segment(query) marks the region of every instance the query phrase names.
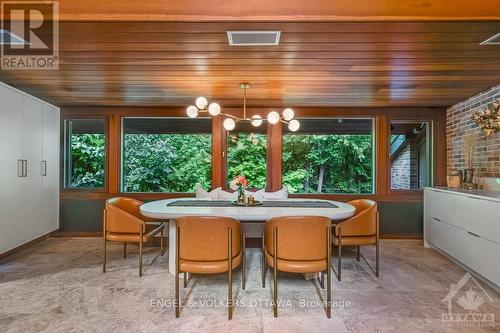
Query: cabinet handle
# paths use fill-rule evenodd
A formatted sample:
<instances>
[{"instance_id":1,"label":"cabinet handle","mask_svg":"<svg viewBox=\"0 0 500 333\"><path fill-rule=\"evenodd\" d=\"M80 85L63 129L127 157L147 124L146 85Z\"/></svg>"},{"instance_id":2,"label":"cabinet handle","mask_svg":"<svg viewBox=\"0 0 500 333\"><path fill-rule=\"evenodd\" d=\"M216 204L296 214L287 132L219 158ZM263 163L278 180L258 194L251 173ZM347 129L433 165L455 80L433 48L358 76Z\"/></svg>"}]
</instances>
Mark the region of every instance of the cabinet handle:
<instances>
[{"instance_id":1,"label":"cabinet handle","mask_svg":"<svg viewBox=\"0 0 500 333\"><path fill-rule=\"evenodd\" d=\"M24 160L20 159L18 159L18 177L24 177Z\"/></svg>"},{"instance_id":2,"label":"cabinet handle","mask_svg":"<svg viewBox=\"0 0 500 333\"><path fill-rule=\"evenodd\" d=\"M42 161L42 176L47 176L47 161L43 160Z\"/></svg>"},{"instance_id":3,"label":"cabinet handle","mask_svg":"<svg viewBox=\"0 0 500 333\"><path fill-rule=\"evenodd\" d=\"M475 237L480 238L480 236L476 234L469 231L468 232L469 234Z\"/></svg>"},{"instance_id":4,"label":"cabinet handle","mask_svg":"<svg viewBox=\"0 0 500 333\"><path fill-rule=\"evenodd\" d=\"M28 160L23 160L23 177L28 177Z\"/></svg>"},{"instance_id":5,"label":"cabinet handle","mask_svg":"<svg viewBox=\"0 0 500 333\"><path fill-rule=\"evenodd\" d=\"M433 217L434 221L435 220L440 222L443 221L437 218Z\"/></svg>"}]
</instances>

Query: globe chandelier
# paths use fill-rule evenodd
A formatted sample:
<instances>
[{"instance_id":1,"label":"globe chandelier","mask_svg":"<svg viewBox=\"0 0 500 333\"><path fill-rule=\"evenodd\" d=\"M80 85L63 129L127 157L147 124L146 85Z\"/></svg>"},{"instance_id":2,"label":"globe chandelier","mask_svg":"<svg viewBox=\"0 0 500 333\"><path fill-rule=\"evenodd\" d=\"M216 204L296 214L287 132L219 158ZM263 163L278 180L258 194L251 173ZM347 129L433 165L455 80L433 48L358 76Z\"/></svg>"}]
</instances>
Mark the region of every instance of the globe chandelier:
<instances>
[{"instance_id":1,"label":"globe chandelier","mask_svg":"<svg viewBox=\"0 0 500 333\"><path fill-rule=\"evenodd\" d=\"M295 132L300 128L300 124L298 120L293 118L295 117L294 111L290 108L285 108L280 115L277 111L272 111L264 118L257 114L249 118L246 111L246 99L247 91L250 87L250 83L240 83L240 88L244 90L243 109L243 117L239 117L222 112L221 107L218 103L213 102L209 104L207 99L204 97L198 97L195 101L195 105L188 106L186 110L187 114L190 118L196 118L201 113L208 113L212 116L216 116L220 115L224 117L223 124L224 129L228 131L233 130L238 122L247 121L251 123L254 127L258 127L265 121L266 121L273 125L281 122L287 124L290 131Z\"/></svg>"}]
</instances>

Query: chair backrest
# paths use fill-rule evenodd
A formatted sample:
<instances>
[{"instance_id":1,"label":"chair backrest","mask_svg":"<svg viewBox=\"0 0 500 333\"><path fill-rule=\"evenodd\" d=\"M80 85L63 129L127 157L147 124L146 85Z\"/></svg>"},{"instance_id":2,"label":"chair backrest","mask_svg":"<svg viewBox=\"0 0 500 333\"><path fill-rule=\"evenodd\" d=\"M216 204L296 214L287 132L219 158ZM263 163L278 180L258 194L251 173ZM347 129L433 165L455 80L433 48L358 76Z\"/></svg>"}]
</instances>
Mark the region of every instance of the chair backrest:
<instances>
[{"instance_id":1,"label":"chair backrest","mask_svg":"<svg viewBox=\"0 0 500 333\"><path fill-rule=\"evenodd\" d=\"M331 231L331 221L328 217L314 216L292 216L288 217L279 217L273 218L267 221L264 228L265 246L268 253L274 256L273 243L273 231L276 227L277 233L277 258L285 260L305 261L310 260L324 260L327 256L327 247L331 245L327 243L327 236Z\"/></svg>"},{"instance_id":2,"label":"chair backrest","mask_svg":"<svg viewBox=\"0 0 500 333\"><path fill-rule=\"evenodd\" d=\"M232 256L235 257L241 252L241 226L239 221L229 217L207 216L186 216L177 218L176 223L179 230L179 258L184 260L197 261L219 261L228 259L228 231L230 228L232 235Z\"/></svg>"},{"instance_id":3,"label":"chair backrest","mask_svg":"<svg viewBox=\"0 0 500 333\"><path fill-rule=\"evenodd\" d=\"M342 228L342 236L372 236L376 234L376 223L378 207L376 202L371 200L363 199L359 199L347 202L356 208L356 212L354 216L338 225L338 226Z\"/></svg>"},{"instance_id":4,"label":"chair backrest","mask_svg":"<svg viewBox=\"0 0 500 333\"><path fill-rule=\"evenodd\" d=\"M140 207L144 202L130 198L122 197L115 197L107 200L105 209L106 219L106 231L118 233L139 233L141 226L144 230L144 218L140 212Z\"/></svg>"}]
</instances>

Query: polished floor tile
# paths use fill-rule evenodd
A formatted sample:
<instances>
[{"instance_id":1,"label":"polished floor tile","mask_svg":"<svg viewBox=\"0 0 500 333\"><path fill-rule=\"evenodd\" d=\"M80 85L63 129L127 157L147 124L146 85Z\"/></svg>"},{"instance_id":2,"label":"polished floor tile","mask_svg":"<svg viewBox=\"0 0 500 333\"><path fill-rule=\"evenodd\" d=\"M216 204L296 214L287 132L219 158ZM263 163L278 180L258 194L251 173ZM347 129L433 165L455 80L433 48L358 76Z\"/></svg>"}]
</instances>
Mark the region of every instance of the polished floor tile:
<instances>
[{"instance_id":1,"label":"polished floor tile","mask_svg":"<svg viewBox=\"0 0 500 333\"><path fill-rule=\"evenodd\" d=\"M0 332L267 332L494 332L500 330L500 294L479 281L488 295L484 295L471 280L452 302L453 313L476 313L491 314L494 320L488 324L459 322L448 328L441 317L448 312L448 304L442 301L450 289L450 285L458 282L465 274L461 268L432 249L423 248L420 241L382 240L381 277L376 279L365 261L357 262L353 256L354 252L347 249L343 260L342 281L333 280L333 303L332 318L328 320L324 308L325 292L316 281L307 281L300 275L280 273L279 294L279 318L273 318L271 298L272 273L268 272L266 289L260 286L260 252L257 248L248 250L247 284L245 290L241 289L239 269L234 275L235 312L231 321L227 320L226 299L227 292L226 275L194 276L186 289L180 287L183 305L180 319L175 319L172 304L174 293L174 279L168 272L168 255L159 258L156 248L146 249L144 276L138 277L137 247L130 245L128 259L122 259L123 246L109 245L108 273L101 273L101 240L96 238L54 238L20 252L0 263ZM361 251L371 264L374 254L373 248L367 247ZM463 309L464 300L480 305L476 311ZM469 298L465 292L470 289L475 292Z\"/></svg>"}]
</instances>

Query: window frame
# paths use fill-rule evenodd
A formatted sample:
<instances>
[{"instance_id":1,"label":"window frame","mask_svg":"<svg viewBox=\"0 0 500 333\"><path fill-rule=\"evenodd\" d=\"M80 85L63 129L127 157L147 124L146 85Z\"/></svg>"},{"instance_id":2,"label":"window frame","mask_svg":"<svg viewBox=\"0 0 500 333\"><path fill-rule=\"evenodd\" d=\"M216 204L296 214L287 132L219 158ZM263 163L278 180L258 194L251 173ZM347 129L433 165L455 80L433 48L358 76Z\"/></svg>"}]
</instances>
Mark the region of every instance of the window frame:
<instances>
[{"instance_id":1,"label":"window frame","mask_svg":"<svg viewBox=\"0 0 500 333\"><path fill-rule=\"evenodd\" d=\"M436 163L436 158L435 154L436 150L436 140L435 140L437 128L436 120L426 117L421 118L412 116L413 117L388 117L387 122L387 130L386 134L387 140L387 149L388 153L386 157L387 165L386 175L387 179L387 194L391 195L406 194L416 194L423 195L424 189L392 189L392 166L390 153L391 145L391 136L392 132L391 127L392 122L409 123L416 122L425 123L427 124L426 139L429 148L427 154L429 158L428 165L428 177L429 183L424 187L431 187L435 185Z\"/></svg>"},{"instance_id":2,"label":"window frame","mask_svg":"<svg viewBox=\"0 0 500 333\"><path fill-rule=\"evenodd\" d=\"M377 195L377 141L378 137L376 124L378 119L375 115L371 116L366 116L362 115L360 116L334 116L330 117L310 116L311 117L304 116L296 118L298 120L316 119L335 120L342 119L371 120L371 141L372 169L371 179L372 189L370 193L320 193L316 192L312 193L299 192L290 194L294 196L344 196L369 197ZM280 154L281 164L281 187L286 186L283 182L283 164L284 166L283 157L283 137L286 135L300 135L300 128L299 131L295 133L281 133L281 150ZM307 134L313 134L312 132Z\"/></svg>"},{"instance_id":3,"label":"window frame","mask_svg":"<svg viewBox=\"0 0 500 333\"><path fill-rule=\"evenodd\" d=\"M160 115L156 116L144 115L125 115L120 117L120 125L119 136L120 134L118 153L119 153L118 178L118 190L120 194L135 195L157 196L168 195L193 195L196 191L190 192L136 192L124 191L124 170L123 172L124 164L124 123L126 119L190 119L189 117L183 116L176 116ZM205 117L201 116L196 119L207 119L211 121L210 128L210 138L211 149L210 166L211 167L210 176L211 188L214 188L214 179L213 174L214 162L213 119L207 116Z\"/></svg>"},{"instance_id":4,"label":"window frame","mask_svg":"<svg viewBox=\"0 0 500 333\"><path fill-rule=\"evenodd\" d=\"M62 144L60 148L61 152L61 169L62 171L60 177L60 192L75 192L77 193L82 192L105 193L109 192L109 146L110 142L109 133L109 117L107 116L92 114L86 114L84 115L69 115L65 117L61 117L61 138ZM105 138L104 151L104 187L68 187L68 169L71 163L68 159L70 146L69 145L67 133L68 129L66 123L71 120L104 120L104 134Z\"/></svg>"}]
</instances>

